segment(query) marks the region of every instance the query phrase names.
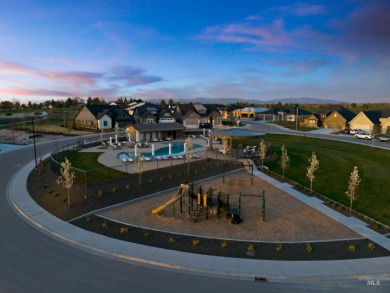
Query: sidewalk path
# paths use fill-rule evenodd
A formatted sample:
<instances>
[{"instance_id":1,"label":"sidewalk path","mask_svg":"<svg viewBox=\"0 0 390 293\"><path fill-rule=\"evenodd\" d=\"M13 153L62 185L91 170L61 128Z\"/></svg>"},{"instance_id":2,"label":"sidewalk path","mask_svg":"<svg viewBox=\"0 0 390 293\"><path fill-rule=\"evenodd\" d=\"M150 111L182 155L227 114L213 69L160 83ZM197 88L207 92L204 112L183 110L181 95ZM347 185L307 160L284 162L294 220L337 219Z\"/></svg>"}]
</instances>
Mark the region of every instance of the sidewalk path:
<instances>
[{"instance_id":1,"label":"sidewalk path","mask_svg":"<svg viewBox=\"0 0 390 293\"><path fill-rule=\"evenodd\" d=\"M259 278L275 282L360 282L365 285L369 278L390 282L390 257L349 260L323 261L288 261L254 260L201 255L169 250L126 242L110 238L83 230L59 219L45 211L32 200L28 193L26 185L20 182L26 182L28 175L34 167L34 161L19 170L10 183L7 195L7 200L16 213L30 225L51 237L82 249L144 266L212 276L252 280ZM291 191L287 184L273 181L256 171L256 176L269 180L278 187L284 190ZM358 222L348 223L357 230L362 229L359 233L363 232L378 241L375 234L371 234L364 230ZM309 198L308 203L313 205L317 204L315 199ZM389 240L379 243L387 247ZM298 193L294 192L293 196L300 197Z\"/></svg>"}]
</instances>

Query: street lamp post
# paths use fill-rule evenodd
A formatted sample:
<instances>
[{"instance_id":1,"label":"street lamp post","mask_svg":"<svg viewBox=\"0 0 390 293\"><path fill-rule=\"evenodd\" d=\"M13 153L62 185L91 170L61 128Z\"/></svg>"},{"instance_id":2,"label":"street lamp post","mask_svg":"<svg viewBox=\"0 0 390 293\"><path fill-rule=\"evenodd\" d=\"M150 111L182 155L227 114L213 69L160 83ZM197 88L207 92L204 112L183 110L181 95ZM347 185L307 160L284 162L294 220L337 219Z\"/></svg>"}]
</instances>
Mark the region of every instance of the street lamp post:
<instances>
[{"instance_id":1,"label":"street lamp post","mask_svg":"<svg viewBox=\"0 0 390 293\"><path fill-rule=\"evenodd\" d=\"M31 117L32 124L33 136L34 151L35 161L35 166L37 169L37 160L36 147L35 134L34 119L35 118Z\"/></svg>"}]
</instances>

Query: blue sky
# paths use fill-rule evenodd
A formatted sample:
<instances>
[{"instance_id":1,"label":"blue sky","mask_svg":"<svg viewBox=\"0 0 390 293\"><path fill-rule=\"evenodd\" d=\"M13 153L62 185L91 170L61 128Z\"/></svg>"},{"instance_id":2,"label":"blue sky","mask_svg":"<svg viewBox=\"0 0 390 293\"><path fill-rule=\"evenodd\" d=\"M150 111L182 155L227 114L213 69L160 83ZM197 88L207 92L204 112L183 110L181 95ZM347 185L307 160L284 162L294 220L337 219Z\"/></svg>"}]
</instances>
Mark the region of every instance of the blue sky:
<instances>
[{"instance_id":1,"label":"blue sky","mask_svg":"<svg viewBox=\"0 0 390 293\"><path fill-rule=\"evenodd\" d=\"M312 97L341 100L349 102L390 102L390 1L270 1L248 0L242 1L184 0L170 1L154 0L102 1L56 1L0 0L0 99L37 100L73 97L102 97L113 99L122 96L146 99L191 99L199 97L252 99L267 100L294 97Z\"/></svg>"}]
</instances>

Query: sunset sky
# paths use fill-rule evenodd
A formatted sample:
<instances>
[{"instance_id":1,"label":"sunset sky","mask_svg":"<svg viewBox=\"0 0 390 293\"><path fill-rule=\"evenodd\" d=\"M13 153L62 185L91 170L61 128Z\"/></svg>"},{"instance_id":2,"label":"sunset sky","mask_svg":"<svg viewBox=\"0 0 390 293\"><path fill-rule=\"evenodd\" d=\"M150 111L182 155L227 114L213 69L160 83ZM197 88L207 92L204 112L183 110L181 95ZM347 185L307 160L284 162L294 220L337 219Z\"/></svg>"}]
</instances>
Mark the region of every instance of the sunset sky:
<instances>
[{"instance_id":1,"label":"sunset sky","mask_svg":"<svg viewBox=\"0 0 390 293\"><path fill-rule=\"evenodd\" d=\"M390 2L369 0L333 1L300 1L220 0L190 0L66 1L0 0L0 100L40 100L73 97L103 97L113 100L121 96L146 99L190 99L199 97L257 99L265 101L293 97L311 97L341 100L348 102L390 102Z\"/></svg>"}]
</instances>

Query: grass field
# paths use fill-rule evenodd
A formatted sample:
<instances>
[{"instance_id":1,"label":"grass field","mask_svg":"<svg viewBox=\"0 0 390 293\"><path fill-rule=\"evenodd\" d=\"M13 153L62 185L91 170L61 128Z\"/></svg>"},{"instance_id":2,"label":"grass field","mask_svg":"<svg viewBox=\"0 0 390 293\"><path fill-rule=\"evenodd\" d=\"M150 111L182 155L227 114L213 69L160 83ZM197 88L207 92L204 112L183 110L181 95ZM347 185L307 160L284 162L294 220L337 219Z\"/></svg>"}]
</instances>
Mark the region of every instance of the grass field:
<instances>
[{"instance_id":1,"label":"grass field","mask_svg":"<svg viewBox=\"0 0 390 293\"><path fill-rule=\"evenodd\" d=\"M281 122L271 122L274 124L279 125L292 130L304 131L306 132L316 130L316 128L312 128L308 127L299 126L299 122L298 125L298 127L295 126L297 126L295 122L285 122L279 121Z\"/></svg>"},{"instance_id":2,"label":"grass field","mask_svg":"<svg viewBox=\"0 0 390 293\"><path fill-rule=\"evenodd\" d=\"M354 166L358 167L361 182L358 191L358 200L353 203L354 209L385 224L390 225L390 190L389 186L390 162L390 151L347 143L304 137L281 135L273 135L267 134L263 140L271 143L271 150L280 156L281 146L285 144L291 161L290 166L285 173L286 177L306 187L310 187L310 182L306 176L306 172L312 152L316 152L317 157L320 162L319 168L315 174L316 178L313 183L313 190L349 207L349 201L345 193L348 188L349 178ZM86 170L94 170L88 172L88 182L96 182L107 178L108 174L112 178L123 176L122 172L111 169L108 171L106 167L96 161L100 153L80 153L76 152L67 156L74 167ZM282 175L282 171L276 159L265 163L272 171ZM235 141L244 145L259 145L259 140L251 141Z\"/></svg>"},{"instance_id":3,"label":"grass field","mask_svg":"<svg viewBox=\"0 0 390 293\"><path fill-rule=\"evenodd\" d=\"M349 201L345 193L348 188L349 177L355 165L358 167L361 182L358 191L358 200L353 203L354 209L390 226L390 151L365 146L333 141L303 137L280 135L265 135L264 140L271 143L271 149L280 157L281 147L284 143L291 161L290 166L285 173L286 177L307 187L310 187L310 183L306 175L306 169L309 164L308 160L314 150L320 163L319 168L315 174L316 178L313 183L313 190L349 207ZM277 160L264 163L272 171L283 174ZM259 141L247 141L242 144L259 145Z\"/></svg>"},{"instance_id":4,"label":"grass field","mask_svg":"<svg viewBox=\"0 0 390 293\"><path fill-rule=\"evenodd\" d=\"M97 160L101 153L89 152L74 152L67 155L66 156L71 163L73 167L83 170L87 171L87 179L86 177L88 183L93 183L103 181L109 178L114 178L123 177L124 173L108 167L101 164ZM77 174L79 182L85 182L85 174Z\"/></svg>"}]
</instances>

